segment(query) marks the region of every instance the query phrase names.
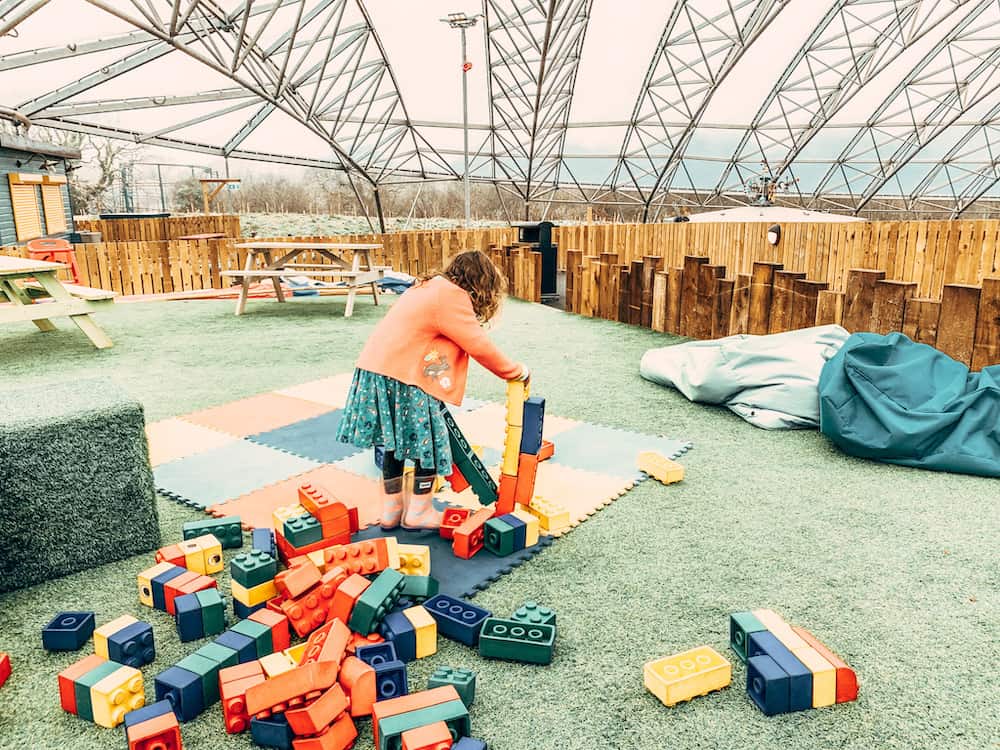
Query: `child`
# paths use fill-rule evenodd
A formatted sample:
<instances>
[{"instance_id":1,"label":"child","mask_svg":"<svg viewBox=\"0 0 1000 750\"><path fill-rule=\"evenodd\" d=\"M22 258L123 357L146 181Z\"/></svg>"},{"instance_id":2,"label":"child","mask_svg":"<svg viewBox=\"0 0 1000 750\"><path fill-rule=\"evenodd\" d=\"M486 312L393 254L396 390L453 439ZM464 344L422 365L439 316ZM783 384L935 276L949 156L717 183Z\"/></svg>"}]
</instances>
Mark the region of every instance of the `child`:
<instances>
[{"instance_id":1,"label":"child","mask_svg":"<svg viewBox=\"0 0 1000 750\"><path fill-rule=\"evenodd\" d=\"M364 448L380 445L384 447L382 528L391 529L401 525L406 529L439 528L442 514L433 508L431 496L437 475L450 475L453 463L447 428L442 414L443 402L459 405L464 397L469 355L500 378L527 380L528 368L509 359L491 341L482 326L496 315L505 291L505 281L494 264L481 251L466 251L455 256L443 272L424 279L404 293L378 324L360 354L337 439ZM414 461L414 484L411 492L403 486L404 461Z\"/></svg>"}]
</instances>

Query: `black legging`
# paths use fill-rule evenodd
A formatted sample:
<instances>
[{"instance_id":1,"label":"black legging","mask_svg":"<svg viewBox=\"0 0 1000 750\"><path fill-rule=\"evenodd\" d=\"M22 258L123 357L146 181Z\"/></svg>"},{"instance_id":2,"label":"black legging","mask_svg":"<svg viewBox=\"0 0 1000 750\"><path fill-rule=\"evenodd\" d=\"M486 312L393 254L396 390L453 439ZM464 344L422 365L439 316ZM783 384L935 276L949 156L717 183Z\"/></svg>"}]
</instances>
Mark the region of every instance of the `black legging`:
<instances>
[{"instance_id":1,"label":"black legging","mask_svg":"<svg viewBox=\"0 0 1000 750\"><path fill-rule=\"evenodd\" d=\"M428 494L432 492L437 472L434 468L424 468L421 463L416 462L415 469L414 494ZM404 461L397 458L393 451L385 451L383 458L382 473L383 481L387 482L402 477L404 469Z\"/></svg>"}]
</instances>

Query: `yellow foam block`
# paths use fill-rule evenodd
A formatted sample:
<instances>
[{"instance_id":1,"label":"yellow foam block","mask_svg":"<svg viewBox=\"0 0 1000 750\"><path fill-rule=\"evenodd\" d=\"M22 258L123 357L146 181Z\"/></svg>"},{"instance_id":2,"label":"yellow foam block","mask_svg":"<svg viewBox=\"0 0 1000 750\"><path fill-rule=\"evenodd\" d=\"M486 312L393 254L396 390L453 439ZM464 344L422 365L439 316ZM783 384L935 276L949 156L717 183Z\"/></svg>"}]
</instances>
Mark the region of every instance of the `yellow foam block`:
<instances>
[{"instance_id":1,"label":"yellow foam block","mask_svg":"<svg viewBox=\"0 0 1000 750\"><path fill-rule=\"evenodd\" d=\"M526 526L525 530L526 534L525 543L525 547L529 548L538 543L540 525L539 518L534 515L521 505L517 505L513 513L518 519L524 522Z\"/></svg>"},{"instance_id":2,"label":"yellow foam block","mask_svg":"<svg viewBox=\"0 0 1000 750\"><path fill-rule=\"evenodd\" d=\"M424 576L430 575L431 566L430 547L423 545L397 544L399 563L395 569L405 575Z\"/></svg>"},{"instance_id":3,"label":"yellow foam block","mask_svg":"<svg viewBox=\"0 0 1000 750\"><path fill-rule=\"evenodd\" d=\"M307 643L302 643L284 650L282 653L288 658L293 661L294 665L299 665L307 647Z\"/></svg>"},{"instance_id":4,"label":"yellow foam block","mask_svg":"<svg viewBox=\"0 0 1000 750\"><path fill-rule=\"evenodd\" d=\"M386 537L385 539L388 563L388 568L397 569L400 567L400 553L398 541L395 537Z\"/></svg>"},{"instance_id":5,"label":"yellow foam block","mask_svg":"<svg viewBox=\"0 0 1000 750\"><path fill-rule=\"evenodd\" d=\"M307 556L320 571L321 573L325 573L326 564L322 548L321 550L316 550L307 554Z\"/></svg>"},{"instance_id":6,"label":"yellow foam block","mask_svg":"<svg viewBox=\"0 0 1000 750\"><path fill-rule=\"evenodd\" d=\"M108 645L108 638L122 629L137 622L136 618L129 615L123 615L96 629L93 636L95 653L105 659L110 660Z\"/></svg>"},{"instance_id":7,"label":"yellow foam block","mask_svg":"<svg viewBox=\"0 0 1000 750\"><path fill-rule=\"evenodd\" d=\"M204 575L208 575L223 571L224 565L221 544L213 534L207 534L177 543L185 556L185 567L194 572Z\"/></svg>"},{"instance_id":8,"label":"yellow foam block","mask_svg":"<svg viewBox=\"0 0 1000 750\"><path fill-rule=\"evenodd\" d=\"M168 562L163 562L141 572L137 576L137 583L140 603L149 607L154 607L153 593L151 583L152 579L161 574L166 572L176 566Z\"/></svg>"},{"instance_id":9,"label":"yellow foam block","mask_svg":"<svg viewBox=\"0 0 1000 750\"><path fill-rule=\"evenodd\" d=\"M275 530L280 534L284 525L284 521L288 518L305 515L307 511L300 503L288 506L282 506L274 509L272 513L272 522Z\"/></svg>"},{"instance_id":10,"label":"yellow foam block","mask_svg":"<svg viewBox=\"0 0 1000 750\"><path fill-rule=\"evenodd\" d=\"M237 600L246 606L252 607L267 601L272 598L276 597L278 593L273 579L266 581L251 588L246 588L233 579L231 582L231 591L233 598Z\"/></svg>"},{"instance_id":11,"label":"yellow foam block","mask_svg":"<svg viewBox=\"0 0 1000 750\"><path fill-rule=\"evenodd\" d=\"M530 386L529 382L516 380L507 381L506 391L507 419L507 424L520 426L522 423L524 402L530 395Z\"/></svg>"},{"instance_id":12,"label":"yellow foam block","mask_svg":"<svg viewBox=\"0 0 1000 750\"><path fill-rule=\"evenodd\" d=\"M141 672L137 669L123 665L119 669L103 678L91 687L90 694L94 722L103 727L114 728L123 723L125 713L141 708L145 703L143 680Z\"/></svg>"},{"instance_id":13,"label":"yellow foam block","mask_svg":"<svg viewBox=\"0 0 1000 750\"><path fill-rule=\"evenodd\" d=\"M541 528L548 531L556 531L568 526L570 522L569 512L565 507L536 495L527 507L528 511L537 517Z\"/></svg>"},{"instance_id":14,"label":"yellow foam block","mask_svg":"<svg viewBox=\"0 0 1000 750\"><path fill-rule=\"evenodd\" d=\"M272 678L282 673L290 671L297 666L297 662L293 662L289 656L284 652L276 652L260 658L259 661L263 670L268 678Z\"/></svg>"},{"instance_id":15,"label":"yellow foam block","mask_svg":"<svg viewBox=\"0 0 1000 750\"><path fill-rule=\"evenodd\" d=\"M643 451L638 454L638 469L665 484L677 483L684 479L684 466L654 451Z\"/></svg>"},{"instance_id":16,"label":"yellow foam block","mask_svg":"<svg viewBox=\"0 0 1000 750\"><path fill-rule=\"evenodd\" d=\"M409 621L414 629L416 637L416 658L423 658L437 652L437 622L423 606L418 605L404 610L403 614Z\"/></svg>"},{"instance_id":17,"label":"yellow foam block","mask_svg":"<svg viewBox=\"0 0 1000 750\"><path fill-rule=\"evenodd\" d=\"M836 671L832 664L810 646L791 650L794 655L813 674L813 693L812 704L814 708L834 705L836 701Z\"/></svg>"},{"instance_id":18,"label":"yellow foam block","mask_svg":"<svg viewBox=\"0 0 1000 750\"><path fill-rule=\"evenodd\" d=\"M809 644L794 631L791 626L786 623L783 623L767 629L790 651L803 648L809 648Z\"/></svg>"},{"instance_id":19,"label":"yellow foam block","mask_svg":"<svg viewBox=\"0 0 1000 750\"><path fill-rule=\"evenodd\" d=\"M692 650L650 662L644 665L643 671L645 687L666 705L671 706L728 686L731 681L732 668L730 662L709 646L702 646Z\"/></svg>"},{"instance_id":20,"label":"yellow foam block","mask_svg":"<svg viewBox=\"0 0 1000 750\"><path fill-rule=\"evenodd\" d=\"M516 476L518 472L518 465L520 454L520 448L523 428L519 426L507 426L506 429L503 459L501 470L503 474Z\"/></svg>"}]
</instances>

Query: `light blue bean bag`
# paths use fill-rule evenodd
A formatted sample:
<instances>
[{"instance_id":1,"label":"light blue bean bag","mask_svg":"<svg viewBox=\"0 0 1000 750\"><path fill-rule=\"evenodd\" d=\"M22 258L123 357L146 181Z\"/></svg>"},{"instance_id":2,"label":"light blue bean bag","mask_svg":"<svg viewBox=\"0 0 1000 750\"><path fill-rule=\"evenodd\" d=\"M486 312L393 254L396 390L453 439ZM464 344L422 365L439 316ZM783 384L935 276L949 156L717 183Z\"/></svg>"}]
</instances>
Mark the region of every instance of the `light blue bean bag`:
<instances>
[{"instance_id":1,"label":"light blue bean bag","mask_svg":"<svg viewBox=\"0 0 1000 750\"><path fill-rule=\"evenodd\" d=\"M820 429L845 453L879 461L941 471L1000 477L1000 365L991 366L977 373L930 346L916 343L899 333L885 335L859 333L853 334L824 367L819 379Z\"/></svg>"}]
</instances>

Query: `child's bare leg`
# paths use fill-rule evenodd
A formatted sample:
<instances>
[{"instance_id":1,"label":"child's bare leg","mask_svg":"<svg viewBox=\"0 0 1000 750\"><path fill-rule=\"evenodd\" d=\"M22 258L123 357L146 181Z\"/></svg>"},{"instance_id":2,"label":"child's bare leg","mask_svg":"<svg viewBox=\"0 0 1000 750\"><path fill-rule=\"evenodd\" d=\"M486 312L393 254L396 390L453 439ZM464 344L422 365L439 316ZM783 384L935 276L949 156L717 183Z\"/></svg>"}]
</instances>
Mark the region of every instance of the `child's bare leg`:
<instances>
[{"instance_id":1,"label":"child's bare leg","mask_svg":"<svg viewBox=\"0 0 1000 750\"><path fill-rule=\"evenodd\" d=\"M407 501L402 521L402 527L409 529L433 529L440 528L442 512L435 509L432 502L434 487L437 475L435 469L424 469L419 463L415 468L412 492Z\"/></svg>"},{"instance_id":2,"label":"child's bare leg","mask_svg":"<svg viewBox=\"0 0 1000 750\"><path fill-rule=\"evenodd\" d=\"M398 460L393 452L386 451L383 458L382 505L382 512L381 525L383 529L392 529L399 526L403 512L403 462Z\"/></svg>"}]
</instances>

